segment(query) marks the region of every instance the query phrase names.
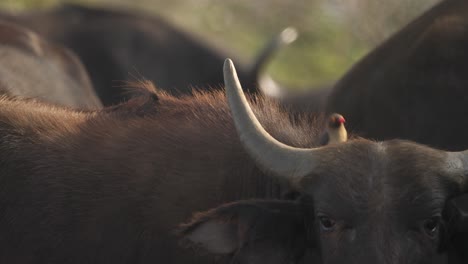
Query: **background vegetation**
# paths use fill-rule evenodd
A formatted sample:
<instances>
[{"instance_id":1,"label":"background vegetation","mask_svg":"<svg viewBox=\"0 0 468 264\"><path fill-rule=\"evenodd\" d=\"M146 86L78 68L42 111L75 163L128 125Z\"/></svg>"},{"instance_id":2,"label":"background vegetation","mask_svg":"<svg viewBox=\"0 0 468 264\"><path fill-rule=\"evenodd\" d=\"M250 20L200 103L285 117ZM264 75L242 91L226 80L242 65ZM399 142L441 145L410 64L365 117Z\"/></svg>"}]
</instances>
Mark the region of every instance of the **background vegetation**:
<instances>
[{"instance_id":1,"label":"background vegetation","mask_svg":"<svg viewBox=\"0 0 468 264\"><path fill-rule=\"evenodd\" d=\"M332 82L341 76L348 68L368 51L406 23L420 14L440 0L389 0L383 1L369 0L200 0L77 0L72 2L88 5L109 6L155 13L166 18L178 26L201 36L211 43L240 56L247 62L251 61L257 52L268 40L271 36L287 26L294 26L300 31L300 37L296 42L278 55L268 69L275 79L290 86L303 87L313 87ZM60 0L0 0L0 8L14 12L29 9L45 8L65 2Z\"/></svg>"}]
</instances>

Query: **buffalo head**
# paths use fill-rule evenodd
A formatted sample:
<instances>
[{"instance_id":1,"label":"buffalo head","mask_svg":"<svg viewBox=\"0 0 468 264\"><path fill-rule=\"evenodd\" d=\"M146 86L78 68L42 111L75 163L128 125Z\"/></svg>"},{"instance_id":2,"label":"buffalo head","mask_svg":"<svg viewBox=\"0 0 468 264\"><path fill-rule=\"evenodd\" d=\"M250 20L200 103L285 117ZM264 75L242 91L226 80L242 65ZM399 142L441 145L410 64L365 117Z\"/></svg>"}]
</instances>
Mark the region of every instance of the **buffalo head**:
<instances>
[{"instance_id":1,"label":"buffalo head","mask_svg":"<svg viewBox=\"0 0 468 264\"><path fill-rule=\"evenodd\" d=\"M467 206L463 194L467 188L468 152L446 152L407 141L396 140L380 142L359 139L312 149L301 149L282 144L264 130L254 115L243 93L231 61L227 59L224 70L227 96L237 130L244 148L262 169L290 182L292 187L301 194L294 200L252 200L235 202L195 215L191 222L182 226L182 234L190 241L213 253L230 255L236 263L451 263L462 257L460 248L464 240L461 234L467 230Z\"/></svg>"}]
</instances>

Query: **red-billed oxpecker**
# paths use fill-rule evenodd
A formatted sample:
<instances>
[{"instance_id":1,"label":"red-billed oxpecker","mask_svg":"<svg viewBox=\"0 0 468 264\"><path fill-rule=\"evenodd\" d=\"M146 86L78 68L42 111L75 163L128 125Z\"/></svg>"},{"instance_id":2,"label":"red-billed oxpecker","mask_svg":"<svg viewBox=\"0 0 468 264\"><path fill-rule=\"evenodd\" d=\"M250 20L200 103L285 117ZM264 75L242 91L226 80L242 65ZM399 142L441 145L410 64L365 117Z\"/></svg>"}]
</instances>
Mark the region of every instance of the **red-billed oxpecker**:
<instances>
[{"instance_id":1,"label":"red-billed oxpecker","mask_svg":"<svg viewBox=\"0 0 468 264\"><path fill-rule=\"evenodd\" d=\"M337 143L346 142L348 138L347 131L344 124L345 124L346 120L345 119L342 115L336 113L332 113L327 120L326 130L324 134L322 136L320 140L320 144L323 145L333 144Z\"/></svg>"}]
</instances>

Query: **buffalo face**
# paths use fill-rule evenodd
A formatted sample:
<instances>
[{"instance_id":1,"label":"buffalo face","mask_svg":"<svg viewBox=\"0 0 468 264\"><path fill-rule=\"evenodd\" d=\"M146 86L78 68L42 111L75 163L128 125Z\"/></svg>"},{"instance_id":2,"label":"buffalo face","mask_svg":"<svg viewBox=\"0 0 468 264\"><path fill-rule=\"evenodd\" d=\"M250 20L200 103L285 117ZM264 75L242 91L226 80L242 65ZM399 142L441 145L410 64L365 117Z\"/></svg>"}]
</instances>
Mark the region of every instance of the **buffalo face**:
<instances>
[{"instance_id":1,"label":"buffalo face","mask_svg":"<svg viewBox=\"0 0 468 264\"><path fill-rule=\"evenodd\" d=\"M316 167L316 171L306 176L295 184L301 195L294 201L262 201L256 200L236 202L196 215L191 223L183 226L182 232L186 238L213 253L230 255L240 263L425 263L448 263L448 248L453 246L451 237L467 228L464 206L468 204L463 201L454 203L458 198L450 199L452 194L460 192L458 186L448 179L450 171L443 165L446 155L440 151L402 141L391 141L384 143L365 141L352 141L328 147L323 151L323 161Z\"/></svg>"}]
</instances>

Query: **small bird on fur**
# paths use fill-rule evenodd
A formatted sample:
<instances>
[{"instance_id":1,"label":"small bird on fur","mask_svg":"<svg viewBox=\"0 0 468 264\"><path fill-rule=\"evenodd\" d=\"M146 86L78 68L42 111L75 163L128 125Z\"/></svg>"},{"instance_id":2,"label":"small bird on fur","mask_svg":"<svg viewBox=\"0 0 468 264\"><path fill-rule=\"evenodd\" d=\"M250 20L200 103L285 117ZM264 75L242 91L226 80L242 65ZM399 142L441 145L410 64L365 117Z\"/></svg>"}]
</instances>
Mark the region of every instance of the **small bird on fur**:
<instances>
[{"instance_id":1,"label":"small bird on fur","mask_svg":"<svg viewBox=\"0 0 468 264\"><path fill-rule=\"evenodd\" d=\"M345 142L347 141L348 137L346 129L344 125L346 121L342 115L335 113L330 115L327 121L326 130L324 134L321 138L320 143L321 145L325 145L338 143Z\"/></svg>"}]
</instances>

